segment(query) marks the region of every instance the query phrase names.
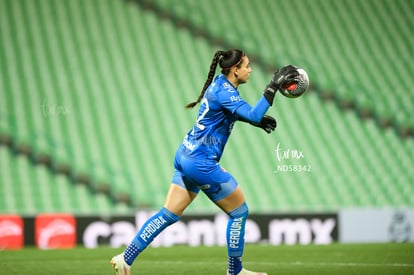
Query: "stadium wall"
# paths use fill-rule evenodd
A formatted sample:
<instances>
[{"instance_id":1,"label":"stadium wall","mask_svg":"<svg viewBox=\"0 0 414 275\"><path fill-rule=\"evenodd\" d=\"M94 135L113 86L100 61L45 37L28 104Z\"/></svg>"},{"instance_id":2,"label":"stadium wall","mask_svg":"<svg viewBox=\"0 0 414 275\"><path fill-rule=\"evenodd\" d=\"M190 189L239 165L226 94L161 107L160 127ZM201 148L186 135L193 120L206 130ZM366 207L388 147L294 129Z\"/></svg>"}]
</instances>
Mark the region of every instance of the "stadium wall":
<instances>
[{"instance_id":1,"label":"stadium wall","mask_svg":"<svg viewBox=\"0 0 414 275\"><path fill-rule=\"evenodd\" d=\"M414 242L414 209L374 209L370 210L343 210L336 213L270 214L255 214L250 216L246 226L246 234L245 239L247 243L261 243L273 245L324 245L336 242L345 243L361 243ZM129 244L139 228L153 212L149 211L138 211L135 216L74 216L70 214L42 214L30 217L24 217L17 215L0 215L0 249L19 249L25 246L35 246L41 249L70 248L80 245L89 248L95 248L101 246L121 247ZM170 227L155 239L152 246L159 247L178 245L201 246L225 245L226 238L224 229L227 223L227 217L223 213L214 215L186 215L178 222Z\"/></svg>"}]
</instances>

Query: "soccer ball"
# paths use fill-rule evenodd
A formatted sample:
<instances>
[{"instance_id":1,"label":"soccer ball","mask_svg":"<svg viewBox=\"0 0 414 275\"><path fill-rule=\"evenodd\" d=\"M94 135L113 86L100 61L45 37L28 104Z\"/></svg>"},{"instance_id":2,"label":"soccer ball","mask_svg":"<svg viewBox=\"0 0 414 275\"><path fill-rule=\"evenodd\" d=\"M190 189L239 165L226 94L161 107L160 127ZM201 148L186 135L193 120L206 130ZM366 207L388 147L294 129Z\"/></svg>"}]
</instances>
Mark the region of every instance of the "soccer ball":
<instances>
[{"instance_id":1,"label":"soccer ball","mask_svg":"<svg viewBox=\"0 0 414 275\"><path fill-rule=\"evenodd\" d=\"M300 82L287 85L286 85L280 88L280 90L281 94L289 98L296 98L300 96L307 91L307 90L309 86L309 78L305 70L301 68L298 68L297 70L299 74L298 78Z\"/></svg>"}]
</instances>

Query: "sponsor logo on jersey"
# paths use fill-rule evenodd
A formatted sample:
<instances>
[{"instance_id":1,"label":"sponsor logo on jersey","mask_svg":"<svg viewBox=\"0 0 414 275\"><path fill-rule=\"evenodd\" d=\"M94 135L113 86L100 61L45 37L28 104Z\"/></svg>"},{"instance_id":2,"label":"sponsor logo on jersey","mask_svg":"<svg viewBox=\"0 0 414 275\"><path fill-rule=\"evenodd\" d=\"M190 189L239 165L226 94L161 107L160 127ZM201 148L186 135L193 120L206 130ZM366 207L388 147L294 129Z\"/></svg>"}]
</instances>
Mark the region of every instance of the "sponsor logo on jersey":
<instances>
[{"instance_id":1,"label":"sponsor logo on jersey","mask_svg":"<svg viewBox=\"0 0 414 275\"><path fill-rule=\"evenodd\" d=\"M220 138L213 136L204 136L199 139L195 140L194 143L189 141L188 139L188 135L184 138L183 143L183 144L187 149L192 150L194 150L195 147L200 145L211 146L217 146L223 142L220 139Z\"/></svg>"},{"instance_id":2,"label":"sponsor logo on jersey","mask_svg":"<svg viewBox=\"0 0 414 275\"><path fill-rule=\"evenodd\" d=\"M232 102L238 102L242 100L242 98L238 95L236 96L231 96L230 99Z\"/></svg>"},{"instance_id":3,"label":"sponsor logo on jersey","mask_svg":"<svg viewBox=\"0 0 414 275\"><path fill-rule=\"evenodd\" d=\"M224 84L223 82L223 88L227 91L231 93L237 92L236 88L235 90L234 87L229 84L230 83L225 82Z\"/></svg>"},{"instance_id":4,"label":"sponsor logo on jersey","mask_svg":"<svg viewBox=\"0 0 414 275\"><path fill-rule=\"evenodd\" d=\"M187 136L183 141L183 144L187 149L192 150L195 148L195 145L191 143L191 142L187 140Z\"/></svg>"}]
</instances>

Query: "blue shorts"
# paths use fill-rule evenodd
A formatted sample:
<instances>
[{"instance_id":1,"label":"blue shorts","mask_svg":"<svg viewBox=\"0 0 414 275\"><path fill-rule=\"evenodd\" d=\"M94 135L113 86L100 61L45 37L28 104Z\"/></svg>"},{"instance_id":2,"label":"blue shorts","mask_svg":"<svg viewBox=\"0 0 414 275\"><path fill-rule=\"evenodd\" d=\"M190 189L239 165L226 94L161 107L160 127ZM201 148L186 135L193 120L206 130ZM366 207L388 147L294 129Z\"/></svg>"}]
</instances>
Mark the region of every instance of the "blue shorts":
<instances>
[{"instance_id":1,"label":"blue shorts","mask_svg":"<svg viewBox=\"0 0 414 275\"><path fill-rule=\"evenodd\" d=\"M175 157L174 165L175 171L171 182L180 186L192 192L197 193L201 190L214 202L218 201L228 196L237 188L238 184L231 174L222 168L218 162L213 160L201 160L189 157L184 153L179 150Z\"/></svg>"}]
</instances>

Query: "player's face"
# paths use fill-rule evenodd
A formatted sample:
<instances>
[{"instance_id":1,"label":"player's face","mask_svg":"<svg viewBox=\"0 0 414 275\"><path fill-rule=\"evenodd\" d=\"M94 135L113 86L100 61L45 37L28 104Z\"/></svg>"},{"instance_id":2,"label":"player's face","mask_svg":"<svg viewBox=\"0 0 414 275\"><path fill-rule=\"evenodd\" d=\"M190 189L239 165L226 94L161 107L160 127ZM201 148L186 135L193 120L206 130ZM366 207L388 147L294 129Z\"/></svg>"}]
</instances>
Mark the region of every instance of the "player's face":
<instances>
[{"instance_id":1,"label":"player's face","mask_svg":"<svg viewBox=\"0 0 414 275\"><path fill-rule=\"evenodd\" d=\"M246 83L248 80L250 76L251 70L249 59L246 55L242 59L242 61L239 68L238 69L237 67L235 72L237 76L238 82L240 84Z\"/></svg>"}]
</instances>

